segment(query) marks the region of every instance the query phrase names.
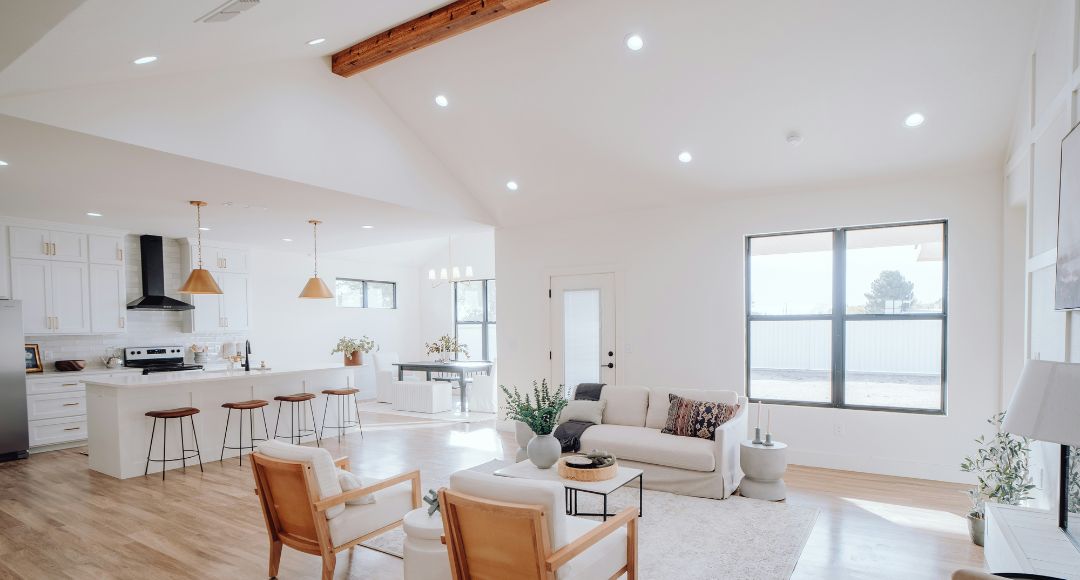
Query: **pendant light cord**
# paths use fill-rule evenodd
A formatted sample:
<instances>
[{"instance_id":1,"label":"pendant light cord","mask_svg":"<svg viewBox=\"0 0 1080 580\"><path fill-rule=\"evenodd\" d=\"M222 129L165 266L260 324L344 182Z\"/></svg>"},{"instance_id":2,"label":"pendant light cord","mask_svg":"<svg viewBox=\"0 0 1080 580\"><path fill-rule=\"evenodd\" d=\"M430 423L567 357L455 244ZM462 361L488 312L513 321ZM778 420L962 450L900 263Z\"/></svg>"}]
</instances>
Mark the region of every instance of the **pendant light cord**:
<instances>
[{"instance_id":1,"label":"pendant light cord","mask_svg":"<svg viewBox=\"0 0 1080 580\"><path fill-rule=\"evenodd\" d=\"M198 260L199 270L203 269L203 259L201 241L201 205L196 205L197 215L197 234L198 256Z\"/></svg>"},{"instance_id":2,"label":"pendant light cord","mask_svg":"<svg viewBox=\"0 0 1080 580\"><path fill-rule=\"evenodd\" d=\"M313 220L312 224L313 226L313 239L314 261L314 277L318 278L318 263L317 240L317 230L318 222Z\"/></svg>"}]
</instances>

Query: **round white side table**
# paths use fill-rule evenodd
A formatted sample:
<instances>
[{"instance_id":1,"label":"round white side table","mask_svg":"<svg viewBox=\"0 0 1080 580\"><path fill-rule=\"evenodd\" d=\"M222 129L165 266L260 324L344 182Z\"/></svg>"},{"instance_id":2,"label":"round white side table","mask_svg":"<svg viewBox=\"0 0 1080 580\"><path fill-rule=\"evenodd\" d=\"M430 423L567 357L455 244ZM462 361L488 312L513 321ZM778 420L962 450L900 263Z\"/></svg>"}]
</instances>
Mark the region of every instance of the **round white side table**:
<instances>
[{"instance_id":1,"label":"round white side table","mask_svg":"<svg viewBox=\"0 0 1080 580\"><path fill-rule=\"evenodd\" d=\"M406 537L404 544L404 580L451 580L449 559L446 547L441 542L443 526L440 512L428 516L426 507L411 511L404 517L403 526Z\"/></svg>"},{"instance_id":2,"label":"round white side table","mask_svg":"<svg viewBox=\"0 0 1080 580\"><path fill-rule=\"evenodd\" d=\"M772 501L779 501L786 498L786 485L782 478L786 470L787 464L787 444L774 441L773 446L767 446L747 440L741 443L740 456L740 461L744 476L739 488L741 496Z\"/></svg>"}]
</instances>

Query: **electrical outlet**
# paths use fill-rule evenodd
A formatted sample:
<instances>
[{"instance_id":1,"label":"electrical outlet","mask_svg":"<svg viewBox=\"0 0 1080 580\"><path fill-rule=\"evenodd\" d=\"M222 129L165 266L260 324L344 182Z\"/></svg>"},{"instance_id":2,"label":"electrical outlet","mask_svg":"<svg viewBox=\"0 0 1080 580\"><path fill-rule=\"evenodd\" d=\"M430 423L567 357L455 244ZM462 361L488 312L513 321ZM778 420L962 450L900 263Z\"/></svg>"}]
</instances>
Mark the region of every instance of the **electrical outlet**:
<instances>
[{"instance_id":1,"label":"electrical outlet","mask_svg":"<svg viewBox=\"0 0 1080 580\"><path fill-rule=\"evenodd\" d=\"M845 430L843 424L835 424L833 430L835 436L839 437L845 435Z\"/></svg>"}]
</instances>

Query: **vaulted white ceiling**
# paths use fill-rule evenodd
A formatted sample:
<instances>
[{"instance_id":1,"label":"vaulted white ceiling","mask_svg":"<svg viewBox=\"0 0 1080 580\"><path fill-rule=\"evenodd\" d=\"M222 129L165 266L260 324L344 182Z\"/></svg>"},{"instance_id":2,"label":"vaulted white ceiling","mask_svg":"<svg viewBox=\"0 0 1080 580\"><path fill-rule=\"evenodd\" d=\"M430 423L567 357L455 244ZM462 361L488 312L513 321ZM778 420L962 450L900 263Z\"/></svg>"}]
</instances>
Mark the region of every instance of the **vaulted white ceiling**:
<instances>
[{"instance_id":1,"label":"vaulted white ceiling","mask_svg":"<svg viewBox=\"0 0 1080 580\"><path fill-rule=\"evenodd\" d=\"M232 187L257 191L260 176L321 192L339 208L367 200L399 206L426 228L432 215L445 219L434 235L487 223L504 225L843 181L879 178L1002 159L1038 2L1006 0L815 0L672 0L554 0L344 80L330 73L327 54L442 4L444 0L267 0L228 23L193 23L220 1L148 2L141 0L86 0L51 29L0 72L0 113L171 155L240 170ZM33 175L12 179L28 149L0 137L0 158L13 163L0 172L0 214L9 213L7 197L32 186ZM79 194L79 173L73 165L66 183L48 180L58 196ZM627 51L623 38L632 31L645 38L643 51ZM909 130L902 121L913 110L927 115L925 126ZM160 56L152 65L136 66L130 60L149 54ZM805 138L798 148L784 142L793 130ZM675 158L683 149L693 153L693 163L681 164ZM450 98L446 109L433 105L436 93ZM521 184L516 194L504 188L509 179ZM305 42L318 36L329 40L313 48ZM151 186L144 195L152 200L160 194Z\"/></svg>"}]
</instances>

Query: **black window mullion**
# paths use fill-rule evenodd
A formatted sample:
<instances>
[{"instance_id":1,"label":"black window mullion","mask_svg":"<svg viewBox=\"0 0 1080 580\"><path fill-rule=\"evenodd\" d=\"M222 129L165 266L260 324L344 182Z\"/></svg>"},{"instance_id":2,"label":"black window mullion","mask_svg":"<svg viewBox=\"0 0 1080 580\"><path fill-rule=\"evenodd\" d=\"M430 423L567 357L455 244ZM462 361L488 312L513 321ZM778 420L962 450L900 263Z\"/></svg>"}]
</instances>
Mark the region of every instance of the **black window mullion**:
<instances>
[{"instance_id":1,"label":"black window mullion","mask_svg":"<svg viewBox=\"0 0 1080 580\"><path fill-rule=\"evenodd\" d=\"M842 229L834 230L833 243L833 290L832 323L832 407L843 407L845 403L845 353L846 327L845 323L846 307L846 232Z\"/></svg>"}]
</instances>

